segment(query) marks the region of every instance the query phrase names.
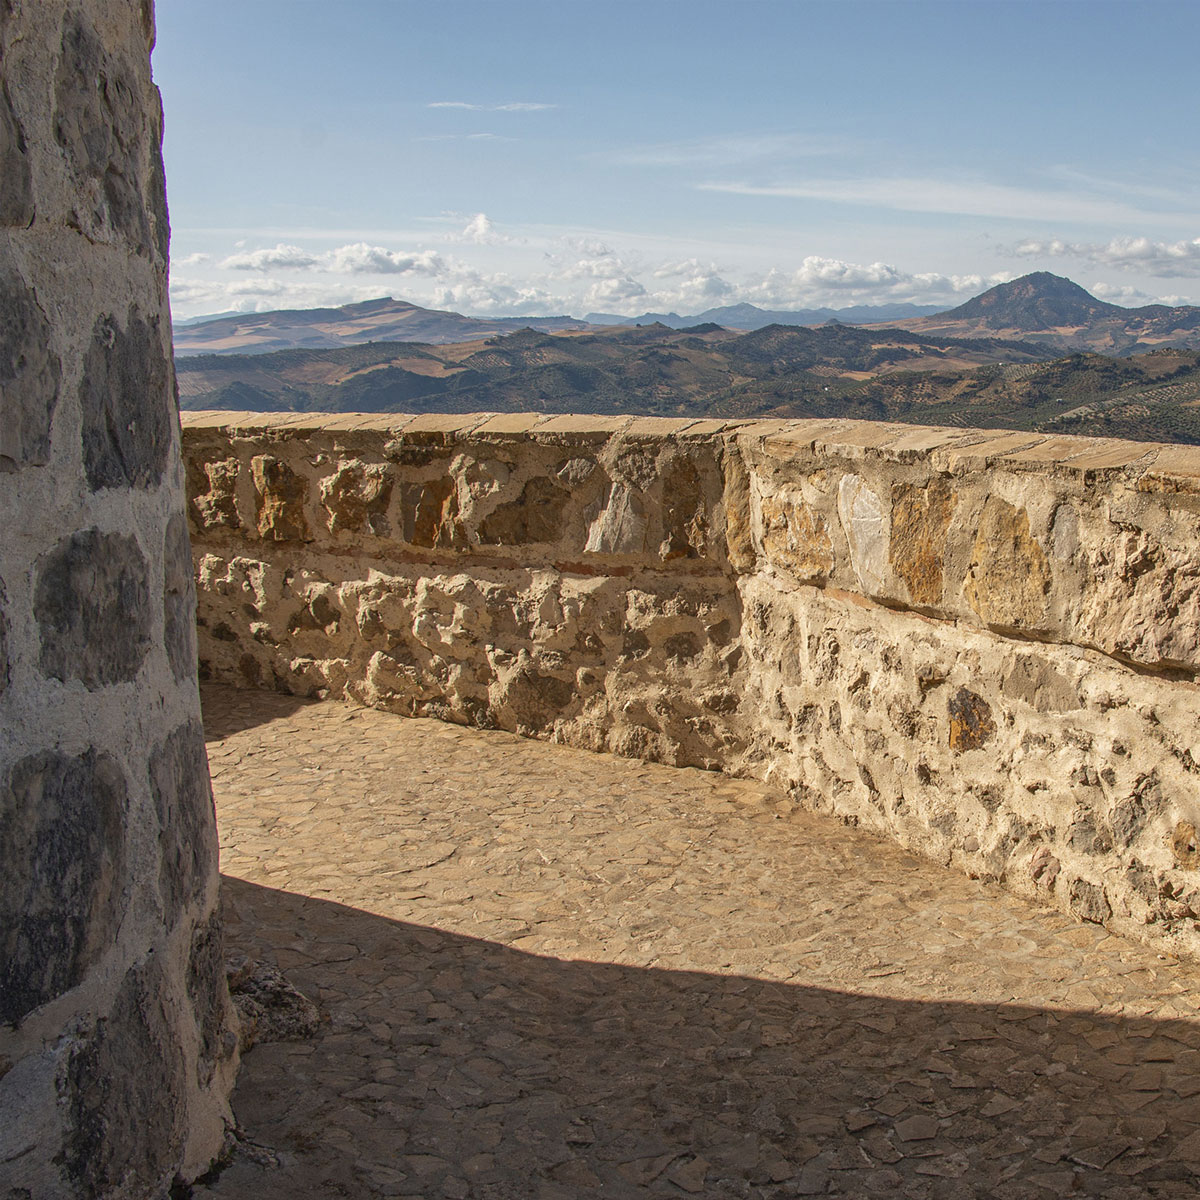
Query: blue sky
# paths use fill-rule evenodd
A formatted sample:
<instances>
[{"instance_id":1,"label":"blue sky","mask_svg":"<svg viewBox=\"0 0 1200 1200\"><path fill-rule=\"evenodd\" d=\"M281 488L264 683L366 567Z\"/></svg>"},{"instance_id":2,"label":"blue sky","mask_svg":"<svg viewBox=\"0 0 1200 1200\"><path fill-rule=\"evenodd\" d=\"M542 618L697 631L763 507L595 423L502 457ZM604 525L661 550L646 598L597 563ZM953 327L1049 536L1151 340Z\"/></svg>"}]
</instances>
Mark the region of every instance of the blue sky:
<instances>
[{"instance_id":1,"label":"blue sky","mask_svg":"<svg viewBox=\"0 0 1200 1200\"><path fill-rule=\"evenodd\" d=\"M1200 4L1167 2L1101 3L1090 0L969 0L805 3L801 0L485 0L158 0L155 73L166 104L166 153L173 232L172 294L177 315L333 304L386 295L475 314L695 312L740 300L784 309L904 300L948 305L1025 271L1052 269L1119 303L1200 302L1200 126L1196 96Z\"/></svg>"}]
</instances>

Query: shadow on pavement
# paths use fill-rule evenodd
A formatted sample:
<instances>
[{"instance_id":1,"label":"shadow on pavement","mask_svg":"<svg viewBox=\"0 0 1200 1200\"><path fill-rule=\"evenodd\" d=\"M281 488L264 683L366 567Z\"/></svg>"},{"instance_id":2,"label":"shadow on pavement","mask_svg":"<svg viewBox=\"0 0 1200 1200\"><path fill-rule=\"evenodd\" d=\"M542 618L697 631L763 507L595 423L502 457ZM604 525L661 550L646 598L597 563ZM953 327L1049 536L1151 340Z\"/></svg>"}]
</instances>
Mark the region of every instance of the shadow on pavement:
<instances>
[{"instance_id":1,"label":"shadow on pavement","mask_svg":"<svg viewBox=\"0 0 1200 1200\"><path fill-rule=\"evenodd\" d=\"M206 741L222 739L290 715L307 706L321 702L275 691L253 690L203 682L200 686L204 728ZM209 703L205 701L219 695L219 703Z\"/></svg>"},{"instance_id":2,"label":"shadow on pavement","mask_svg":"<svg viewBox=\"0 0 1200 1200\"><path fill-rule=\"evenodd\" d=\"M233 1106L249 1138L279 1153L278 1168L237 1161L204 1195L273 1197L410 1196L501 1200L660 1195L713 1197L882 1196L974 1199L1092 1195L1124 1200L1153 1196L1194 1197L1200 1184L1200 1025L1001 1005L911 1002L749 978L537 957L505 947L226 877L222 885L228 940L235 949L279 964L292 982L320 1003L329 1020L315 1041L256 1046L245 1058Z\"/></svg>"}]
</instances>

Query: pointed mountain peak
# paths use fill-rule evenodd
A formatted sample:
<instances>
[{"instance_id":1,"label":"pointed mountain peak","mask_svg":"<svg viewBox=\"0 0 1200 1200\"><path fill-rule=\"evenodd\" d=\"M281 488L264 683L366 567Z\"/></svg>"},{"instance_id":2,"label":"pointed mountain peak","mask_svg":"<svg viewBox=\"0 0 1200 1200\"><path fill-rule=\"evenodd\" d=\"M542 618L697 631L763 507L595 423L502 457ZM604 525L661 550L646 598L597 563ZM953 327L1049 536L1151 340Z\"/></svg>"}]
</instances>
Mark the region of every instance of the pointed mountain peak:
<instances>
[{"instance_id":1,"label":"pointed mountain peak","mask_svg":"<svg viewBox=\"0 0 1200 1200\"><path fill-rule=\"evenodd\" d=\"M1032 330L1084 326L1097 319L1126 312L1118 306L1100 301L1071 280L1044 271L1032 273L994 287L940 316L947 318L982 321L994 329Z\"/></svg>"}]
</instances>

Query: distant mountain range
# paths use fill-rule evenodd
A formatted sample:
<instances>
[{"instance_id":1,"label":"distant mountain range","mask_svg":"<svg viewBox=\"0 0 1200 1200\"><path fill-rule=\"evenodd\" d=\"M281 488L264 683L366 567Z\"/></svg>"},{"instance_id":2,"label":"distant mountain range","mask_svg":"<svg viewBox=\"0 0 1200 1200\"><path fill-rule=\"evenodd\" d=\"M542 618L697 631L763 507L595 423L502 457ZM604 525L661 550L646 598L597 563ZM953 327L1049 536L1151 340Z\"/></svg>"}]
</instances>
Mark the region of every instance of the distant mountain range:
<instances>
[{"instance_id":1,"label":"distant mountain range","mask_svg":"<svg viewBox=\"0 0 1200 1200\"><path fill-rule=\"evenodd\" d=\"M635 318L593 312L583 321L564 316L499 318L474 318L387 298L333 308L229 315L175 326L175 348L180 358L203 354L256 354L294 348L328 349L374 342L417 342L428 345L456 344L529 329L539 332L577 334L627 326L704 331L708 326L751 331L774 326L811 327L834 323L875 329L894 328L941 338L1032 341L1060 352L1089 351L1120 356L1166 347L1200 349L1200 307L1152 305L1133 309L1101 301L1068 279L1041 271L997 286L951 310L906 304L770 312L749 304L713 308L691 316L648 312Z\"/></svg>"},{"instance_id":2,"label":"distant mountain range","mask_svg":"<svg viewBox=\"0 0 1200 1200\"><path fill-rule=\"evenodd\" d=\"M602 327L657 324L677 330L711 323L732 329L753 330L776 324L814 327L834 321L851 325L917 317L939 311L937 307L906 304L770 312L749 304L715 308L688 318L674 313L624 317L613 314L589 314L583 321L568 317L472 318L448 311L426 309L405 301L385 298L334 308L283 310L251 314L225 313L205 318L192 318L174 323L176 355L264 353L293 348L323 349L379 341L402 341L436 345L460 343L529 328L542 332L577 332Z\"/></svg>"},{"instance_id":3,"label":"distant mountain range","mask_svg":"<svg viewBox=\"0 0 1200 1200\"><path fill-rule=\"evenodd\" d=\"M709 323L742 330L756 330L772 324L803 326L819 326L833 321L844 324L868 324L915 318L941 311L940 306L922 306L911 304L861 305L838 309L826 308L795 310L765 310L751 304L742 304L713 308L692 316L681 316L675 313L645 313L637 317L625 317L613 314L590 313L584 318L588 323L598 325L634 325L661 324L669 328L681 329Z\"/></svg>"}]
</instances>

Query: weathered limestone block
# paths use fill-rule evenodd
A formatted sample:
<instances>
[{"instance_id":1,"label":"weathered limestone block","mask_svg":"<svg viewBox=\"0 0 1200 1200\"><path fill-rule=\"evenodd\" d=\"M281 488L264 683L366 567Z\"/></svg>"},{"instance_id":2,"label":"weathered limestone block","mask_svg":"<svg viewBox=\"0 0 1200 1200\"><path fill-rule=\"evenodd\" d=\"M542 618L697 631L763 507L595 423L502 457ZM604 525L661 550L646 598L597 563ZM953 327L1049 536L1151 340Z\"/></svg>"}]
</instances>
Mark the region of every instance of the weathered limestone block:
<instances>
[{"instance_id":1,"label":"weathered limestone block","mask_svg":"<svg viewBox=\"0 0 1200 1200\"><path fill-rule=\"evenodd\" d=\"M548 478L536 477L527 482L516 499L500 504L482 522L478 529L481 543L504 546L519 546L541 543L557 543L563 535L564 510L570 495L569 491Z\"/></svg>"},{"instance_id":2,"label":"weathered limestone block","mask_svg":"<svg viewBox=\"0 0 1200 1200\"><path fill-rule=\"evenodd\" d=\"M258 535L262 538L281 542L310 540L306 505L308 497L308 484L306 478L287 463L274 455L265 454L255 456L250 463L256 498Z\"/></svg>"},{"instance_id":3,"label":"weathered limestone block","mask_svg":"<svg viewBox=\"0 0 1200 1200\"><path fill-rule=\"evenodd\" d=\"M936 478L923 485L897 484L892 487L892 515L888 555L892 568L907 586L910 601L913 605L935 607L942 604L944 591L944 568L950 522L955 506L955 495L945 479Z\"/></svg>"},{"instance_id":4,"label":"weathered limestone block","mask_svg":"<svg viewBox=\"0 0 1200 1200\"><path fill-rule=\"evenodd\" d=\"M1044 627L1047 610L1051 576L1045 553L1031 534L1028 513L993 495L987 500L980 518L967 577L963 588L968 604L990 626L1012 629L1039 629Z\"/></svg>"},{"instance_id":5,"label":"weathered limestone block","mask_svg":"<svg viewBox=\"0 0 1200 1200\"><path fill-rule=\"evenodd\" d=\"M600 511L588 528L584 550L590 554L621 555L641 555L648 549L649 512L644 497L639 491L625 483L615 482L611 487Z\"/></svg>"},{"instance_id":6,"label":"weathered limestone block","mask_svg":"<svg viewBox=\"0 0 1200 1200\"><path fill-rule=\"evenodd\" d=\"M890 532L890 515L879 495L858 475L850 474L843 477L838 488L838 511L849 548L851 565L860 586L868 596L883 593L888 575L888 555Z\"/></svg>"},{"instance_id":7,"label":"weathered limestone block","mask_svg":"<svg viewBox=\"0 0 1200 1200\"><path fill-rule=\"evenodd\" d=\"M750 487L750 475L740 451L735 447L729 447L724 454L724 486L722 500L725 521L726 553L732 569L741 572L753 570L756 560L753 538L753 511Z\"/></svg>"},{"instance_id":8,"label":"weathered limestone block","mask_svg":"<svg viewBox=\"0 0 1200 1200\"><path fill-rule=\"evenodd\" d=\"M1092 540L1085 555L1091 584L1079 599L1073 633L1078 638L1135 662L1167 666L1200 667L1200 539L1200 522L1177 530L1172 546L1143 529L1113 528L1104 539Z\"/></svg>"},{"instance_id":9,"label":"weathered limestone block","mask_svg":"<svg viewBox=\"0 0 1200 1200\"><path fill-rule=\"evenodd\" d=\"M328 528L332 533L344 532L353 533L368 532L385 537L389 531L387 515L393 488L393 480L386 467L379 464L366 464L358 460L351 460L338 468L336 474L322 481L320 491L322 504L326 511Z\"/></svg>"},{"instance_id":10,"label":"weathered limestone block","mask_svg":"<svg viewBox=\"0 0 1200 1200\"><path fill-rule=\"evenodd\" d=\"M238 492L239 464L236 457L208 459L202 456L188 460L189 515L196 530L238 529L241 525L237 502Z\"/></svg>"},{"instance_id":11,"label":"weathered limestone block","mask_svg":"<svg viewBox=\"0 0 1200 1200\"><path fill-rule=\"evenodd\" d=\"M760 509L762 525L761 539L763 555L768 562L802 582L822 583L830 577L834 564L833 549L824 518L797 493L785 490L761 500Z\"/></svg>"},{"instance_id":12,"label":"weathered limestone block","mask_svg":"<svg viewBox=\"0 0 1200 1200\"><path fill-rule=\"evenodd\" d=\"M663 511L664 537L659 552L664 561L683 558L695 559L705 556L710 525L709 504L701 473L694 461L686 457L678 457L669 461L663 476Z\"/></svg>"},{"instance_id":13,"label":"weathered limestone block","mask_svg":"<svg viewBox=\"0 0 1200 1200\"><path fill-rule=\"evenodd\" d=\"M465 548L468 543L466 529L461 519L457 486L454 479L445 477L422 484L405 484L402 488L402 527L404 540L417 547L444 549Z\"/></svg>"}]
</instances>

